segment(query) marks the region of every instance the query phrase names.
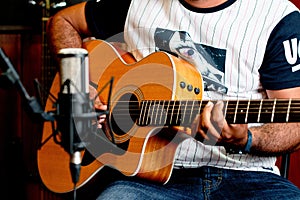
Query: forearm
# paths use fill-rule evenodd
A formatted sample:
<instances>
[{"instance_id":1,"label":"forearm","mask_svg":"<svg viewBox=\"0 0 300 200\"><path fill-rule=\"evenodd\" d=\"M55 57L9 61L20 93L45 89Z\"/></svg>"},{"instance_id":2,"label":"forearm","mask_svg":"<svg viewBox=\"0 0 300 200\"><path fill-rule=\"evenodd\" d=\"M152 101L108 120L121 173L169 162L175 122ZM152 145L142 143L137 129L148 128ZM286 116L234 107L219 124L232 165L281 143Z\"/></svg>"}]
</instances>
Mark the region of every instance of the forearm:
<instances>
[{"instance_id":1,"label":"forearm","mask_svg":"<svg viewBox=\"0 0 300 200\"><path fill-rule=\"evenodd\" d=\"M275 123L273 124L266 124L260 127L254 127L250 129L253 136L253 140L252 144L251 151L256 154L273 155L279 155L284 153L296 151L296 150L300 149L300 123Z\"/></svg>"}]
</instances>

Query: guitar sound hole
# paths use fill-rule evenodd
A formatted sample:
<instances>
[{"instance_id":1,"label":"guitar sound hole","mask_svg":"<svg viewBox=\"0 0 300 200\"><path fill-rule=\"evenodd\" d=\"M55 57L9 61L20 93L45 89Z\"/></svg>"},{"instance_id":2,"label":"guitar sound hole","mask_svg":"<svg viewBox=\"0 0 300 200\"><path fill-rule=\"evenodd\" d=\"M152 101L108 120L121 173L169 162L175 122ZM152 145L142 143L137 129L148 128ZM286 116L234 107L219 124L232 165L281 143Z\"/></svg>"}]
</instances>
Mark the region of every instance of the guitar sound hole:
<instances>
[{"instance_id":1,"label":"guitar sound hole","mask_svg":"<svg viewBox=\"0 0 300 200\"><path fill-rule=\"evenodd\" d=\"M111 114L111 128L113 132L114 133L118 136L121 136L129 132L136 122L138 118L139 112L139 103L137 98L134 94L128 93L122 96L114 107Z\"/></svg>"}]
</instances>

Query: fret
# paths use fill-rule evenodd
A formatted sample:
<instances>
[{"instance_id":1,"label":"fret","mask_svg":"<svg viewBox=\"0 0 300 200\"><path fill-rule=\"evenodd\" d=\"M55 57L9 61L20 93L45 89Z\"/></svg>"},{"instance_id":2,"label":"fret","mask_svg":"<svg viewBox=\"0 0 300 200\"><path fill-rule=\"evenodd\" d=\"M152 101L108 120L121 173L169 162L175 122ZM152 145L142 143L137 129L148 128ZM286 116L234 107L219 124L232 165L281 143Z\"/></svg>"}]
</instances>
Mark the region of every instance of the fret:
<instances>
[{"instance_id":1,"label":"fret","mask_svg":"<svg viewBox=\"0 0 300 200\"><path fill-rule=\"evenodd\" d=\"M141 103L141 107L138 121L138 125L142 125L143 123L144 115L145 109L146 111L145 106L145 101L142 101Z\"/></svg>"},{"instance_id":2,"label":"fret","mask_svg":"<svg viewBox=\"0 0 300 200\"><path fill-rule=\"evenodd\" d=\"M291 99L289 99L288 108L287 109L286 122L289 122L289 116L291 104Z\"/></svg>"},{"instance_id":3,"label":"fret","mask_svg":"<svg viewBox=\"0 0 300 200\"><path fill-rule=\"evenodd\" d=\"M151 101L151 116L149 117L150 121L150 125L151 124L155 125L156 124L155 120L156 121L155 115L156 117L155 113L156 109L156 100L152 100L154 101Z\"/></svg>"},{"instance_id":4,"label":"fret","mask_svg":"<svg viewBox=\"0 0 300 200\"><path fill-rule=\"evenodd\" d=\"M185 125L188 120L186 120L186 116L190 116L187 114L187 109L189 102L190 101L184 101L185 103L184 102L184 107L182 111L183 114L181 115L183 115L181 121L182 126L184 123ZM190 108L189 110L191 110Z\"/></svg>"},{"instance_id":5,"label":"fret","mask_svg":"<svg viewBox=\"0 0 300 200\"><path fill-rule=\"evenodd\" d=\"M263 99L261 99L259 109L259 113L257 119L258 124L260 122L261 112L262 107L263 103Z\"/></svg>"},{"instance_id":6,"label":"fret","mask_svg":"<svg viewBox=\"0 0 300 200\"><path fill-rule=\"evenodd\" d=\"M191 110L188 121L186 122L190 124L192 123L192 121L193 117L194 119L193 114L193 113L195 102L196 101L192 101L192 105L190 110ZM199 107L200 107L200 106L199 105Z\"/></svg>"},{"instance_id":7,"label":"fret","mask_svg":"<svg viewBox=\"0 0 300 200\"><path fill-rule=\"evenodd\" d=\"M142 117L142 123L140 124L144 125L147 125L147 121L148 109L148 102L150 101L144 101L144 106L145 104L144 109L144 111Z\"/></svg>"},{"instance_id":8,"label":"fret","mask_svg":"<svg viewBox=\"0 0 300 200\"><path fill-rule=\"evenodd\" d=\"M168 121L167 125L171 125L173 120L174 113L175 103L174 101L170 101L174 104L171 106L170 114L167 115L170 116Z\"/></svg>"},{"instance_id":9,"label":"fret","mask_svg":"<svg viewBox=\"0 0 300 200\"><path fill-rule=\"evenodd\" d=\"M145 101L146 103L145 104L145 108L143 114L143 118L142 123L143 125L147 125L148 123L148 115L149 105L149 101Z\"/></svg>"},{"instance_id":10,"label":"fret","mask_svg":"<svg viewBox=\"0 0 300 200\"><path fill-rule=\"evenodd\" d=\"M164 123L162 124L166 125L168 120L168 116L170 105L170 101L168 101L168 104L166 109L164 110L166 111Z\"/></svg>"},{"instance_id":11,"label":"fret","mask_svg":"<svg viewBox=\"0 0 300 200\"><path fill-rule=\"evenodd\" d=\"M285 100L276 99L275 101L274 99L274 103L275 105L276 103L276 108L274 104L274 115L274 116L272 120L270 121L273 122L286 122L288 114L289 101Z\"/></svg>"},{"instance_id":12,"label":"fret","mask_svg":"<svg viewBox=\"0 0 300 200\"><path fill-rule=\"evenodd\" d=\"M250 103L251 102L249 98L247 105L246 113L245 122L246 123L248 123L248 117L249 113Z\"/></svg>"},{"instance_id":13,"label":"fret","mask_svg":"<svg viewBox=\"0 0 300 200\"><path fill-rule=\"evenodd\" d=\"M186 125L188 122L188 117L189 119L191 109L189 104L190 104L191 101L184 100L183 102L182 100L182 103L180 113L180 119L178 124L182 125Z\"/></svg>"},{"instance_id":14,"label":"fret","mask_svg":"<svg viewBox=\"0 0 300 200\"><path fill-rule=\"evenodd\" d=\"M247 120L245 120L245 123L257 123L260 118L260 112L262 105L262 104L261 100L248 100L247 109L248 110L246 116L247 116Z\"/></svg>"},{"instance_id":15,"label":"fret","mask_svg":"<svg viewBox=\"0 0 300 200\"><path fill-rule=\"evenodd\" d=\"M237 108L236 105L237 105L235 101L228 101L226 108L226 110L225 117L228 123L234 123L236 120L236 112Z\"/></svg>"},{"instance_id":16,"label":"fret","mask_svg":"<svg viewBox=\"0 0 300 200\"><path fill-rule=\"evenodd\" d=\"M299 122L300 120L300 100L296 99L292 99L290 105L289 120L289 122Z\"/></svg>"},{"instance_id":17,"label":"fret","mask_svg":"<svg viewBox=\"0 0 300 200\"><path fill-rule=\"evenodd\" d=\"M150 112L148 116L149 121L148 125L149 124L155 125L155 116L154 118L155 113L154 115L155 109L155 100L151 100L150 103L149 110Z\"/></svg>"},{"instance_id":18,"label":"fret","mask_svg":"<svg viewBox=\"0 0 300 200\"><path fill-rule=\"evenodd\" d=\"M178 105L179 103L177 110L176 108L177 113L176 111L177 115L176 116L175 124L178 124L179 126L180 122L180 117L179 119L181 111L181 107L182 101L178 101Z\"/></svg>"},{"instance_id":19,"label":"fret","mask_svg":"<svg viewBox=\"0 0 300 200\"><path fill-rule=\"evenodd\" d=\"M237 101L236 104L235 108L234 117L233 123L236 123L236 119L238 110L239 101Z\"/></svg>"},{"instance_id":20,"label":"fret","mask_svg":"<svg viewBox=\"0 0 300 200\"><path fill-rule=\"evenodd\" d=\"M247 101L238 101L237 111L235 123L245 123L245 122L247 118L247 114L249 114L248 111L249 102Z\"/></svg>"},{"instance_id":21,"label":"fret","mask_svg":"<svg viewBox=\"0 0 300 200\"><path fill-rule=\"evenodd\" d=\"M155 99L153 102L151 99L151 107L150 105L151 115L150 114L149 119L150 123L148 124L152 124L155 125L156 124L155 121L155 116L154 118L155 114L154 115L155 111L155 101L156 103Z\"/></svg>"},{"instance_id":22,"label":"fret","mask_svg":"<svg viewBox=\"0 0 300 200\"><path fill-rule=\"evenodd\" d=\"M248 117L249 113L249 102L247 101L240 100L236 101L227 101L224 110L226 120L230 123L237 123L241 124L245 123Z\"/></svg>"},{"instance_id":23,"label":"fret","mask_svg":"<svg viewBox=\"0 0 300 200\"><path fill-rule=\"evenodd\" d=\"M161 125L161 126L165 125L166 120L167 116L167 112L165 102L167 101L163 100L162 101L158 101L157 104L157 125Z\"/></svg>"},{"instance_id":24,"label":"fret","mask_svg":"<svg viewBox=\"0 0 300 200\"><path fill-rule=\"evenodd\" d=\"M170 119L172 115L172 110L173 106L172 101L168 101L168 106L166 110L167 114L166 112L166 117L164 125L165 123L165 125L170 124Z\"/></svg>"},{"instance_id":25,"label":"fret","mask_svg":"<svg viewBox=\"0 0 300 200\"><path fill-rule=\"evenodd\" d=\"M179 126L181 121L181 102L183 101L174 101L175 108L174 109L174 115L176 116L176 120L175 121L170 124L173 125Z\"/></svg>"},{"instance_id":26,"label":"fret","mask_svg":"<svg viewBox=\"0 0 300 200\"><path fill-rule=\"evenodd\" d=\"M229 124L262 123L285 122L298 122L300 119L300 100L270 99L260 100L237 100L229 101L231 100L224 101L224 114L225 118ZM207 102L191 100L178 101L156 100L149 100L147 101L142 101L139 115L138 124L143 126L147 125L176 126L190 126L197 114L201 113Z\"/></svg>"},{"instance_id":27,"label":"fret","mask_svg":"<svg viewBox=\"0 0 300 200\"><path fill-rule=\"evenodd\" d=\"M141 122L143 110L144 101L141 102L141 103L139 115L137 122L138 125L141 125Z\"/></svg>"},{"instance_id":28,"label":"fret","mask_svg":"<svg viewBox=\"0 0 300 200\"><path fill-rule=\"evenodd\" d=\"M156 106L155 104L156 109L154 110L156 110L155 119L155 124L159 124L158 123L159 119L158 121L158 116L160 112L159 113L161 106L160 105L160 101L157 101Z\"/></svg>"},{"instance_id":29,"label":"fret","mask_svg":"<svg viewBox=\"0 0 300 200\"><path fill-rule=\"evenodd\" d=\"M274 120L275 111L276 105L276 99L274 99L272 113L271 118L271 122L275 121Z\"/></svg>"},{"instance_id":30,"label":"fret","mask_svg":"<svg viewBox=\"0 0 300 200\"><path fill-rule=\"evenodd\" d=\"M163 102L161 106L161 112L159 120L159 124L162 124L162 117L165 116L165 100L161 101Z\"/></svg>"},{"instance_id":31,"label":"fret","mask_svg":"<svg viewBox=\"0 0 300 200\"><path fill-rule=\"evenodd\" d=\"M266 100L264 101L263 101L261 109L260 117L260 121L258 122L263 123L268 123L273 121L271 121L272 119L272 115L273 111L274 103L273 101Z\"/></svg>"},{"instance_id":32,"label":"fret","mask_svg":"<svg viewBox=\"0 0 300 200\"><path fill-rule=\"evenodd\" d=\"M226 102L224 108L224 118L226 119L227 118L228 106L228 101L228 100L224 102Z\"/></svg>"},{"instance_id":33,"label":"fret","mask_svg":"<svg viewBox=\"0 0 300 200\"><path fill-rule=\"evenodd\" d=\"M145 125L149 125L150 119L149 120L149 116L151 112L150 108L151 110L151 100L147 100L146 103L146 109L144 110L145 112L144 111L143 124Z\"/></svg>"},{"instance_id":34,"label":"fret","mask_svg":"<svg viewBox=\"0 0 300 200\"><path fill-rule=\"evenodd\" d=\"M184 107L182 111L181 123L179 124L186 126L191 124L191 119L193 118L192 114L193 113L194 105L194 103L196 102L192 101L185 100L184 103Z\"/></svg>"},{"instance_id":35,"label":"fret","mask_svg":"<svg viewBox=\"0 0 300 200\"><path fill-rule=\"evenodd\" d=\"M158 124L163 125L162 120L162 118L165 114L165 110L164 105L165 107L165 101L163 100L164 101L159 101L159 105L158 116Z\"/></svg>"},{"instance_id":36,"label":"fret","mask_svg":"<svg viewBox=\"0 0 300 200\"><path fill-rule=\"evenodd\" d=\"M149 100L148 113L146 116L147 116L146 119L147 119L146 124L149 125L151 125L149 124L154 125L152 123L153 119L153 100Z\"/></svg>"}]
</instances>

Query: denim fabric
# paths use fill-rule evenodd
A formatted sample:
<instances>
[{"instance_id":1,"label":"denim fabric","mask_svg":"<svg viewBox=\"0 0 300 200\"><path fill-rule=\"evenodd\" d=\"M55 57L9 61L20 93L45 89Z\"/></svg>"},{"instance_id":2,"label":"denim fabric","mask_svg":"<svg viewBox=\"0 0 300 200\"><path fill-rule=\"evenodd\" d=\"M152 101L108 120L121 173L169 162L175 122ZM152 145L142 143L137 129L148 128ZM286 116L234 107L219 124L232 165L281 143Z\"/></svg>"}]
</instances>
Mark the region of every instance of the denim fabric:
<instances>
[{"instance_id":1,"label":"denim fabric","mask_svg":"<svg viewBox=\"0 0 300 200\"><path fill-rule=\"evenodd\" d=\"M102 193L97 199L106 199L113 200L117 199L140 200L182 200L195 199L206 200L243 199L286 200L291 199L296 200L300 200L300 190L290 182L282 177L268 172L258 172L238 171L208 167L204 167L197 169L190 169L174 170L174 171L170 180L167 184L161 185L133 178L126 178L112 182Z\"/></svg>"}]
</instances>

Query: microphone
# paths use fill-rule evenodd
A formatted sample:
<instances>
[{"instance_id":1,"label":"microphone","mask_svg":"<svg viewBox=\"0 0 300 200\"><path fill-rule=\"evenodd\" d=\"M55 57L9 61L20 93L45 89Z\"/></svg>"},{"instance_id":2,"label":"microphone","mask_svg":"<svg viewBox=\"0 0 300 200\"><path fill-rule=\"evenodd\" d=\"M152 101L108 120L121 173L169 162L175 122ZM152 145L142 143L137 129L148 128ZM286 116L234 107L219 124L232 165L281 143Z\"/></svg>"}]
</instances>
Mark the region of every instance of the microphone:
<instances>
[{"instance_id":1,"label":"microphone","mask_svg":"<svg viewBox=\"0 0 300 200\"><path fill-rule=\"evenodd\" d=\"M84 133L91 129L91 122L90 118L82 117L86 114L91 113L91 102L89 96L89 77L88 54L87 50L80 48L67 48L59 50L58 54L60 60L60 82L61 86L57 101L57 127L61 134L61 145L64 149L64 150L70 154L70 169L74 186L75 186L79 179L82 158L81 153L85 146L81 139L83 137Z\"/></svg>"}]
</instances>

